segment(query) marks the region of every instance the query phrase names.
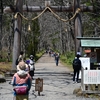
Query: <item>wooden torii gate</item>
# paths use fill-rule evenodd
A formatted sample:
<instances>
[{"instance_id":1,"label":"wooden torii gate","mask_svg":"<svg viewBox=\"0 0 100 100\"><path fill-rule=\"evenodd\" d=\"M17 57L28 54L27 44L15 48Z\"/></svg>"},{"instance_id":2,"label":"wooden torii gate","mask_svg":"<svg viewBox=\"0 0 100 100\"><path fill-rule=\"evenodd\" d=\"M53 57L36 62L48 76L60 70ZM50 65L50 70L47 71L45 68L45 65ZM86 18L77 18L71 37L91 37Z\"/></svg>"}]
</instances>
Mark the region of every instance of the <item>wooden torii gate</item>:
<instances>
[{"instance_id":1,"label":"wooden torii gate","mask_svg":"<svg viewBox=\"0 0 100 100\"><path fill-rule=\"evenodd\" d=\"M15 21L14 33L15 31L14 35L14 39L13 54L13 59L12 70L15 70L16 68L15 62L16 62L17 57L18 57L21 50L21 35L22 31L21 33L22 27L22 18L18 13L17 19ZM88 12L93 11L93 7L92 6L80 5L80 0L74 0L73 3L73 7L72 5L64 6L50 6L48 3L47 6L49 6L53 11L60 12L74 12L75 14L76 9L79 8L81 8L79 9L83 12ZM82 25L81 21L81 17L79 13L76 14L78 15L76 15L74 20L75 22L74 27L75 31L74 29L75 39L75 55L78 52L82 52L80 45L80 41L76 38L77 36L82 37L82 29L81 25ZM15 13L20 12L22 14L23 12L27 12L27 7L25 6L23 6L23 0L15 0L15 6L13 11L10 7L6 7L4 10L4 12L9 13ZM28 6L28 12L40 12L44 10L46 6ZM50 1L45 1L48 2Z\"/></svg>"}]
</instances>

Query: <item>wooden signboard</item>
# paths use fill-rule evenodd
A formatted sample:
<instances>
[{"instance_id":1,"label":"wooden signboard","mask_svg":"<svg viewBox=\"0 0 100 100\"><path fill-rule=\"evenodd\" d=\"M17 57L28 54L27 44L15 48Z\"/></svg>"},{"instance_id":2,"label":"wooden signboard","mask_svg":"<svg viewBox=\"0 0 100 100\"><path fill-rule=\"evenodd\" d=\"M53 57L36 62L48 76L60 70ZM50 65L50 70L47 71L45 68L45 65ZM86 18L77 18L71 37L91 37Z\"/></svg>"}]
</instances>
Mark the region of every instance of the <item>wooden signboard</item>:
<instances>
[{"instance_id":1,"label":"wooden signboard","mask_svg":"<svg viewBox=\"0 0 100 100\"><path fill-rule=\"evenodd\" d=\"M37 78L35 81L35 91L42 92L43 90L43 79Z\"/></svg>"}]
</instances>

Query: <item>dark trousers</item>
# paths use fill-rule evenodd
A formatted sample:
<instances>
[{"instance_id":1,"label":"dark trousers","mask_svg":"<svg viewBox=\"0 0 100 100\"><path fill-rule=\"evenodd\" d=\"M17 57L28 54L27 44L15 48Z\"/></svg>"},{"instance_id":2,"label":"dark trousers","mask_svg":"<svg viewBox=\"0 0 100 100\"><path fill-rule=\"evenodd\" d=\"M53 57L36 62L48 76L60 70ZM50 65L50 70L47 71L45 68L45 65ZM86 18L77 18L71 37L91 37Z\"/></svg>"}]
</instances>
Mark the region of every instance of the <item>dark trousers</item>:
<instances>
[{"instance_id":1,"label":"dark trousers","mask_svg":"<svg viewBox=\"0 0 100 100\"><path fill-rule=\"evenodd\" d=\"M58 62L60 61L56 60L56 66L58 66Z\"/></svg>"},{"instance_id":2,"label":"dark trousers","mask_svg":"<svg viewBox=\"0 0 100 100\"><path fill-rule=\"evenodd\" d=\"M34 69L33 71L29 71L30 76L33 77L34 75Z\"/></svg>"},{"instance_id":3,"label":"dark trousers","mask_svg":"<svg viewBox=\"0 0 100 100\"><path fill-rule=\"evenodd\" d=\"M73 81L75 81L75 76L76 76L76 82L78 82L79 79L79 72L81 71L79 69L74 69ZM77 76L76 75L77 75Z\"/></svg>"}]
</instances>

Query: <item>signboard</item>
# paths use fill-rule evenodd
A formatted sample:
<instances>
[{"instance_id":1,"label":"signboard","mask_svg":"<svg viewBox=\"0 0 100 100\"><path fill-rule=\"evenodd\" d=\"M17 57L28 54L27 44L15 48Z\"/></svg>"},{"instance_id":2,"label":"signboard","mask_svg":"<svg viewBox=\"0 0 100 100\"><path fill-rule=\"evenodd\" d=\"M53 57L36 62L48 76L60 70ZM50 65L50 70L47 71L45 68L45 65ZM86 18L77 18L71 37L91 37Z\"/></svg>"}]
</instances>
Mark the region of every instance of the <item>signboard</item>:
<instances>
[{"instance_id":1,"label":"signboard","mask_svg":"<svg viewBox=\"0 0 100 100\"><path fill-rule=\"evenodd\" d=\"M100 70L84 70L83 79L83 83L86 84L100 84Z\"/></svg>"},{"instance_id":2,"label":"signboard","mask_svg":"<svg viewBox=\"0 0 100 100\"><path fill-rule=\"evenodd\" d=\"M81 57L79 58L81 61L82 66L85 70L86 68L87 66L87 69L90 69L90 58L88 57Z\"/></svg>"},{"instance_id":3,"label":"signboard","mask_svg":"<svg viewBox=\"0 0 100 100\"><path fill-rule=\"evenodd\" d=\"M87 68L89 71L90 67L90 58L88 57L81 57L79 58L81 61L82 66L85 70ZM79 79L81 79L81 72L80 70Z\"/></svg>"},{"instance_id":4,"label":"signboard","mask_svg":"<svg viewBox=\"0 0 100 100\"><path fill-rule=\"evenodd\" d=\"M84 41L82 38L81 42L81 46L84 47L100 47L100 40L90 40L92 39L88 40L84 39Z\"/></svg>"},{"instance_id":5,"label":"signboard","mask_svg":"<svg viewBox=\"0 0 100 100\"><path fill-rule=\"evenodd\" d=\"M43 79L37 78L35 81L35 91L37 91L42 92L43 90Z\"/></svg>"}]
</instances>

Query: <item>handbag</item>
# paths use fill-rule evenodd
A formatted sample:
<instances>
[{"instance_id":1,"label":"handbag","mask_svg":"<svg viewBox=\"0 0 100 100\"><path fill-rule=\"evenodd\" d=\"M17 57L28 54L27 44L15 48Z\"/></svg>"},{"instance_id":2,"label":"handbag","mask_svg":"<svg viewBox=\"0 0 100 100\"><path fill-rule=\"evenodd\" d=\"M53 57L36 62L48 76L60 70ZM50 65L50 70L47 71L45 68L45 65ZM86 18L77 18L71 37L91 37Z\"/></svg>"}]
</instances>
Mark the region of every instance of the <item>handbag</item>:
<instances>
[{"instance_id":1,"label":"handbag","mask_svg":"<svg viewBox=\"0 0 100 100\"><path fill-rule=\"evenodd\" d=\"M28 89L28 87L26 86L16 86L16 88L15 86L13 90L17 93L15 94L21 95L25 95L27 93Z\"/></svg>"}]
</instances>

